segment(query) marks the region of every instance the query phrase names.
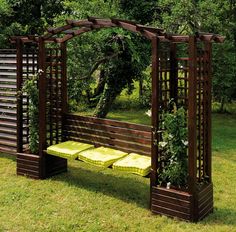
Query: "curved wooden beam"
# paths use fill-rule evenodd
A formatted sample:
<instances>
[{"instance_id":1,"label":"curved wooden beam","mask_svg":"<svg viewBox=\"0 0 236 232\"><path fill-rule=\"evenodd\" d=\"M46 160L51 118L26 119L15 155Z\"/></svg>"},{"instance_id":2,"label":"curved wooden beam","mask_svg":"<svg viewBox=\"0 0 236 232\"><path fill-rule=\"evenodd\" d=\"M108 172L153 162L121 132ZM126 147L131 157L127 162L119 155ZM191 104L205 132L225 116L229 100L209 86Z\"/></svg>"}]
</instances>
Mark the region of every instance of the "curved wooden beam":
<instances>
[{"instance_id":1,"label":"curved wooden beam","mask_svg":"<svg viewBox=\"0 0 236 232\"><path fill-rule=\"evenodd\" d=\"M150 39L157 34L155 33L160 33L163 29L157 29L150 27L146 27L127 20L113 19L103 19L92 17L90 17L86 20L66 20L66 25L57 28L53 28L47 29L48 33L43 36L43 39L46 41L52 37L61 33L65 32L70 35L67 35L63 39L57 38L56 39L57 43L59 41L66 41L74 37L70 34L73 34L73 31L68 32L68 30L72 29L76 27L84 27L94 29L118 27L128 30L132 32L139 33L145 37L149 39Z\"/></svg>"},{"instance_id":2,"label":"curved wooden beam","mask_svg":"<svg viewBox=\"0 0 236 232\"><path fill-rule=\"evenodd\" d=\"M50 42L54 41L60 43L67 41L86 32L98 29L107 28L118 27L132 32L141 34L141 35L150 40L156 36L162 41L167 42L176 42L174 43L183 42L189 42L189 36L181 35L172 35L165 33L164 29L136 24L135 22L127 20L113 18L109 19L106 19L94 17L88 17L88 19L80 20L66 20L66 25L56 28L52 28L48 29L48 33L43 36L44 42ZM214 34L204 33L196 33L196 38L200 41L204 41L221 43L224 41L225 37ZM62 38L56 38L56 36L63 33L63 34L67 34Z\"/></svg>"}]
</instances>

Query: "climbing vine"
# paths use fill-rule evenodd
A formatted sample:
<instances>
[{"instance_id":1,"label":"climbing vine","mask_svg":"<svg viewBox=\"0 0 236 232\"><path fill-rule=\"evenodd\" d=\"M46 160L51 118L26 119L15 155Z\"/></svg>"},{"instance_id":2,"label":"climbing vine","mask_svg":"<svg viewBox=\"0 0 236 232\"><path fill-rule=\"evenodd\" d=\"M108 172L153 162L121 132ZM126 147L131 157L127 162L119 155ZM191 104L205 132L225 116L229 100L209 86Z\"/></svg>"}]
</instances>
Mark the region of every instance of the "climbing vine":
<instances>
[{"instance_id":1,"label":"climbing vine","mask_svg":"<svg viewBox=\"0 0 236 232\"><path fill-rule=\"evenodd\" d=\"M186 113L183 107L177 109L175 103L172 103L172 111L163 113L164 123L163 121L164 131L162 137L162 141L159 142L159 146L162 151L164 161L166 164L159 176L161 183L169 183L174 186L180 187L186 186L187 182L188 172L187 159L188 161L187 154L187 149L188 143L187 138L186 117Z\"/></svg>"},{"instance_id":2,"label":"climbing vine","mask_svg":"<svg viewBox=\"0 0 236 232\"><path fill-rule=\"evenodd\" d=\"M36 74L31 76L25 81L22 89L22 93L26 93L29 99L29 107L28 111L29 117L29 147L32 153L34 153L34 154L38 152L39 136L39 120L38 122L39 116L39 99L38 80L38 74Z\"/></svg>"}]
</instances>

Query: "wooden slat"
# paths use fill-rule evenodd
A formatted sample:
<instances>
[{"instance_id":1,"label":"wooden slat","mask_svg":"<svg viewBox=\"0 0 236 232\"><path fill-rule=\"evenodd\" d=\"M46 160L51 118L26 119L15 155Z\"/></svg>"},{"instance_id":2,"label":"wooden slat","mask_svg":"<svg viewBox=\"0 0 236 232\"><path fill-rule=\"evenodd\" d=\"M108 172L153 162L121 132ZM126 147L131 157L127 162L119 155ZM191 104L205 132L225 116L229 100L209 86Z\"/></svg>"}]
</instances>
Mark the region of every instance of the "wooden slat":
<instances>
[{"instance_id":1,"label":"wooden slat","mask_svg":"<svg viewBox=\"0 0 236 232\"><path fill-rule=\"evenodd\" d=\"M81 126L76 127L68 125L64 125L64 127L67 132L68 133L75 131L81 133L93 134L99 136L100 136L117 139L127 141L131 141L137 143L148 145L150 146L151 141L149 137L149 139L144 137L135 137L138 135L132 136L132 133L128 135L120 134L109 131L100 130L96 130L93 128L79 127Z\"/></svg>"},{"instance_id":2,"label":"wooden slat","mask_svg":"<svg viewBox=\"0 0 236 232\"><path fill-rule=\"evenodd\" d=\"M103 119L92 117L88 117L71 114L67 114L65 115L67 119L74 119L78 121L82 121L96 123L106 125L121 127L137 130L140 130L149 132L151 131L151 127L149 126L137 124L124 122L108 119Z\"/></svg>"},{"instance_id":3,"label":"wooden slat","mask_svg":"<svg viewBox=\"0 0 236 232\"><path fill-rule=\"evenodd\" d=\"M32 170L28 167L23 168L17 167L17 174L20 175L18 174L29 175L31 177L35 177L33 176L38 177L39 175L39 171L38 170L36 171Z\"/></svg>"},{"instance_id":4,"label":"wooden slat","mask_svg":"<svg viewBox=\"0 0 236 232\"><path fill-rule=\"evenodd\" d=\"M174 210L170 208L163 207L156 205L152 205L152 211L158 214L162 214L172 217L177 217L181 219L187 220L191 220L191 218L190 214L184 213L180 211Z\"/></svg>"},{"instance_id":5,"label":"wooden slat","mask_svg":"<svg viewBox=\"0 0 236 232\"><path fill-rule=\"evenodd\" d=\"M74 133L75 134L70 133L72 134L66 137L72 138L76 138L77 137L85 140L89 143L98 143L106 145L117 146L132 149L137 151L135 152L142 151L146 153L150 153L150 147L146 146L142 146L134 143L126 142L128 141L115 140L109 139L111 138L100 137L88 134L84 134Z\"/></svg>"},{"instance_id":6,"label":"wooden slat","mask_svg":"<svg viewBox=\"0 0 236 232\"><path fill-rule=\"evenodd\" d=\"M100 119L92 117L87 117L69 114L65 114L65 120L63 126L64 134L66 139L74 140L94 144L97 146L106 146L111 147L125 151L130 152L134 152L144 154L150 156L151 150L151 131L149 126L135 124L122 122L114 120L106 119Z\"/></svg>"},{"instance_id":7,"label":"wooden slat","mask_svg":"<svg viewBox=\"0 0 236 232\"><path fill-rule=\"evenodd\" d=\"M163 195L155 193L156 192L152 192L152 199L160 200L166 202L172 203L173 204L177 204L184 207L189 208L190 206L190 201L178 199L174 198L176 197L171 197L163 194Z\"/></svg>"},{"instance_id":8,"label":"wooden slat","mask_svg":"<svg viewBox=\"0 0 236 232\"><path fill-rule=\"evenodd\" d=\"M21 159L34 161L39 162L40 159L39 156L31 154L19 153L17 155L17 159Z\"/></svg>"},{"instance_id":9,"label":"wooden slat","mask_svg":"<svg viewBox=\"0 0 236 232\"><path fill-rule=\"evenodd\" d=\"M5 126L0 124L0 133L5 133L11 135L16 135L16 129L13 129Z\"/></svg>"},{"instance_id":10,"label":"wooden slat","mask_svg":"<svg viewBox=\"0 0 236 232\"><path fill-rule=\"evenodd\" d=\"M3 153L11 154L15 155L16 152L16 148L6 147L1 144L0 145L0 152Z\"/></svg>"},{"instance_id":11,"label":"wooden slat","mask_svg":"<svg viewBox=\"0 0 236 232\"><path fill-rule=\"evenodd\" d=\"M74 127L74 131L79 130L79 128L85 128L97 130L114 133L116 133L133 136L141 137L146 139L150 139L151 135L151 133L149 132L137 130L127 129L128 128L109 126L110 125L97 124L82 122L78 122L75 120L71 120L73 121L67 121L65 122L65 126L70 126L70 128Z\"/></svg>"},{"instance_id":12,"label":"wooden slat","mask_svg":"<svg viewBox=\"0 0 236 232\"><path fill-rule=\"evenodd\" d=\"M21 169L29 170L39 173L39 166L38 165L28 164L25 162L23 163L17 162L17 168L18 170Z\"/></svg>"},{"instance_id":13,"label":"wooden slat","mask_svg":"<svg viewBox=\"0 0 236 232\"><path fill-rule=\"evenodd\" d=\"M115 149L116 149L129 153L137 153L143 155L150 156L150 152L145 152L141 150L137 151L136 149L127 148L116 145L100 143L100 142L97 141L92 144L96 146L94 147L104 146L109 147ZM87 143L91 143L91 140L86 140L82 138L76 137L69 137L65 136L65 137L66 140L70 139L74 141L82 142Z\"/></svg>"},{"instance_id":14,"label":"wooden slat","mask_svg":"<svg viewBox=\"0 0 236 232\"><path fill-rule=\"evenodd\" d=\"M152 203L153 205L157 205L163 207L164 207L178 211L188 214L190 214L190 207L185 207L178 204L178 201L174 202L176 203L165 201L163 201L158 198L156 199L152 199Z\"/></svg>"},{"instance_id":15,"label":"wooden slat","mask_svg":"<svg viewBox=\"0 0 236 232\"><path fill-rule=\"evenodd\" d=\"M158 194L167 196L176 198L182 200L190 201L191 195L189 193L181 191L170 189L163 188L159 187L154 187L152 188L153 192Z\"/></svg>"}]
</instances>

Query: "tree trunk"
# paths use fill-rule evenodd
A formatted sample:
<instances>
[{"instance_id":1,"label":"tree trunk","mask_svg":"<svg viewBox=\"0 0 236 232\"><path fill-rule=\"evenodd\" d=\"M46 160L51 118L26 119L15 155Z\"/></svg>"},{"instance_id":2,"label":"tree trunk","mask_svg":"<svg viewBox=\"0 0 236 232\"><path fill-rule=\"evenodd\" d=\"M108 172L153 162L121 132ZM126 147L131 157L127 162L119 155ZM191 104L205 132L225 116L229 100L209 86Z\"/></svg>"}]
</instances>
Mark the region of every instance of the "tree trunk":
<instances>
[{"instance_id":1,"label":"tree trunk","mask_svg":"<svg viewBox=\"0 0 236 232\"><path fill-rule=\"evenodd\" d=\"M103 93L105 84L106 83L105 72L102 68L102 70L100 72L98 83L95 89L94 88L94 93L91 93L91 89L87 90L86 93L87 100L90 107L95 107L97 105L101 95Z\"/></svg>"},{"instance_id":2,"label":"tree trunk","mask_svg":"<svg viewBox=\"0 0 236 232\"><path fill-rule=\"evenodd\" d=\"M225 105L225 98L223 97L222 96L220 104L220 108L219 112L222 113L226 112L225 111L224 107Z\"/></svg>"},{"instance_id":3,"label":"tree trunk","mask_svg":"<svg viewBox=\"0 0 236 232\"><path fill-rule=\"evenodd\" d=\"M103 92L106 81L105 75L105 71L106 70L102 69L101 68L99 78L97 86L94 91L94 94L92 96L93 98L98 96L99 95Z\"/></svg>"},{"instance_id":4,"label":"tree trunk","mask_svg":"<svg viewBox=\"0 0 236 232\"><path fill-rule=\"evenodd\" d=\"M114 91L114 89L110 88L106 85L103 92L102 96L100 98L96 108L94 112L94 116L100 118L105 118L109 111L111 107L111 106L119 92Z\"/></svg>"}]
</instances>

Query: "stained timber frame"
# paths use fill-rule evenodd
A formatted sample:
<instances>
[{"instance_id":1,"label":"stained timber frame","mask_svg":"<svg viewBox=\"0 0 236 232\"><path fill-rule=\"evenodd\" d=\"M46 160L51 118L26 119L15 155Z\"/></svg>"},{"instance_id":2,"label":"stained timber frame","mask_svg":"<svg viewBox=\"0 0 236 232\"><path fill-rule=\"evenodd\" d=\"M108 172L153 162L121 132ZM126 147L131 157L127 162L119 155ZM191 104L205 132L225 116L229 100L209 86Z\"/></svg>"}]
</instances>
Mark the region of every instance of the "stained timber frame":
<instances>
[{"instance_id":1,"label":"stained timber frame","mask_svg":"<svg viewBox=\"0 0 236 232\"><path fill-rule=\"evenodd\" d=\"M42 70L39 74L39 139L39 154L30 154L24 149L22 131L23 126L22 99L18 98L17 114L18 118L17 133L18 137L17 150L18 154L17 163L17 174L26 175L33 178L43 179L67 170L67 160L47 155L45 151L48 145L69 139L90 142L96 145L105 145L128 151L140 151L145 155L151 156L150 194L150 205L152 212L191 221L196 221L200 220L213 211L213 190L211 174L211 85L212 78L211 69L211 42L224 42L224 37L212 34L200 33L192 36L174 35L167 34L161 29L140 25L130 21L117 19L101 19L93 17L83 20L67 20L66 26L50 29L44 36L12 37L11 41L17 45L17 91L21 91L24 80L22 72L23 58L23 52L29 44L33 44L36 48L38 70ZM114 27L119 27L138 34L150 40L152 47L152 120L151 127L103 119L87 118L72 115L68 113L67 98L66 49L67 41L90 31ZM167 109L167 105L170 99L174 99L177 105L184 106L187 113L186 118L188 130L188 187L184 189L167 189L158 185L158 170L161 171L165 164L162 159L162 154L158 147L162 132L162 111ZM48 43L56 44L57 48L47 48ZM127 133L130 133L131 144L127 144ZM101 137L100 133L107 134L106 138Z\"/></svg>"}]
</instances>

